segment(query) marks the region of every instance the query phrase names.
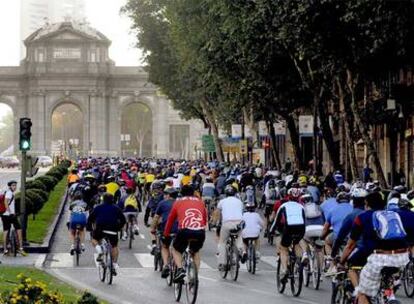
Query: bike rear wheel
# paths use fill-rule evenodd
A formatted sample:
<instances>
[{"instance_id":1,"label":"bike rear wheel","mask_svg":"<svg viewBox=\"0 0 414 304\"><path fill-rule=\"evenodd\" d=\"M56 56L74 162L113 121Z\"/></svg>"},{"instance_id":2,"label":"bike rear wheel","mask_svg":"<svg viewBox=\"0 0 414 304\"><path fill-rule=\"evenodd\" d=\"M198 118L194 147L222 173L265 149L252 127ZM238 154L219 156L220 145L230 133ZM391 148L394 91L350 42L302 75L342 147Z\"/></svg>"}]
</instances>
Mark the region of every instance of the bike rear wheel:
<instances>
[{"instance_id":1,"label":"bike rear wheel","mask_svg":"<svg viewBox=\"0 0 414 304\"><path fill-rule=\"evenodd\" d=\"M256 252L255 248L254 243L252 243L249 245L248 252L248 269L251 274L255 274L256 270L256 265L257 261L256 260Z\"/></svg>"},{"instance_id":2,"label":"bike rear wheel","mask_svg":"<svg viewBox=\"0 0 414 304\"><path fill-rule=\"evenodd\" d=\"M223 279L225 279L226 278L228 273L231 266L230 250L226 245L226 262L222 269L220 270L220 274Z\"/></svg>"},{"instance_id":3,"label":"bike rear wheel","mask_svg":"<svg viewBox=\"0 0 414 304\"><path fill-rule=\"evenodd\" d=\"M299 261L295 261L293 265L290 265L291 269L290 279L292 295L296 297L300 295L302 289L303 281L303 264Z\"/></svg>"},{"instance_id":4,"label":"bike rear wheel","mask_svg":"<svg viewBox=\"0 0 414 304\"><path fill-rule=\"evenodd\" d=\"M281 261L280 257L278 257L277 264L276 281L277 288L279 293L284 293L284 292L286 285L286 281L283 280L281 272Z\"/></svg>"},{"instance_id":5,"label":"bike rear wheel","mask_svg":"<svg viewBox=\"0 0 414 304\"><path fill-rule=\"evenodd\" d=\"M113 273L114 269L112 257L111 252L112 251L110 247L109 247L106 253L106 281L108 285L111 285L113 281Z\"/></svg>"},{"instance_id":6,"label":"bike rear wheel","mask_svg":"<svg viewBox=\"0 0 414 304\"><path fill-rule=\"evenodd\" d=\"M172 286L173 282L174 272L175 274L176 267L172 260L172 257L170 257L169 266L170 264L170 271L169 275L166 279L167 284L168 286Z\"/></svg>"},{"instance_id":7,"label":"bike rear wheel","mask_svg":"<svg viewBox=\"0 0 414 304\"><path fill-rule=\"evenodd\" d=\"M129 249L132 249L133 239L134 241L134 236L133 227L131 223L129 223L128 226L128 231L129 245Z\"/></svg>"},{"instance_id":8,"label":"bike rear wheel","mask_svg":"<svg viewBox=\"0 0 414 304\"><path fill-rule=\"evenodd\" d=\"M233 248L231 252L230 261L231 268L230 269L230 274L233 281L237 281L238 276L239 272L240 264L240 258L238 248L235 246L233 246Z\"/></svg>"},{"instance_id":9,"label":"bike rear wheel","mask_svg":"<svg viewBox=\"0 0 414 304\"><path fill-rule=\"evenodd\" d=\"M315 253L311 256L312 264L312 284L314 289L317 290L318 290L320 286L321 276L321 266L319 261L318 256L316 252L313 252Z\"/></svg>"},{"instance_id":10,"label":"bike rear wheel","mask_svg":"<svg viewBox=\"0 0 414 304\"><path fill-rule=\"evenodd\" d=\"M189 262L187 266L185 283L186 293L187 304L194 304L196 301L198 293L198 288L199 284L198 277L198 272L193 261Z\"/></svg>"},{"instance_id":11,"label":"bike rear wheel","mask_svg":"<svg viewBox=\"0 0 414 304\"><path fill-rule=\"evenodd\" d=\"M408 296L406 297L412 298L414 295L414 262L412 259L406 266L404 270L403 276L404 278L403 282L405 294Z\"/></svg>"},{"instance_id":12,"label":"bike rear wheel","mask_svg":"<svg viewBox=\"0 0 414 304\"><path fill-rule=\"evenodd\" d=\"M332 291L331 300L331 304L342 304L344 300L345 296L344 287L343 289L343 284L336 283L332 283Z\"/></svg>"},{"instance_id":13,"label":"bike rear wheel","mask_svg":"<svg viewBox=\"0 0 414 304\"><path fill-rule=\"evenodd\" d=\"M174 289L174 293L175 299L178 303L180 301L182 293L182 282L178 282L176 283L175 282L173 283ZM173 276L175 276L175 273L177 268L176 267L173 273Z\"/></svg>"},{"instance_id":14,"label":"bike rear wheel","mask_svg":"<svg viewBox=\"0 0 414 304\"><path fill-rule=\"evenodd\" d=\"M18 245L16 231L13 229L11 229L9 233L10 247L10 251L11 255L15 257L17 256L18 248L17 249Z\"/></svg>"},{"instance_id":15,"label":"bike rear wheel","mask_svg":"<svg viewBox=\"0 0 414 304\"><path fill-rule=\"evenodd\" d=\"M81 252L80 239L81 238L77 237L76 240L75 252L76 266L79 266L79 261Z\"/></svg>"}]
</instances>

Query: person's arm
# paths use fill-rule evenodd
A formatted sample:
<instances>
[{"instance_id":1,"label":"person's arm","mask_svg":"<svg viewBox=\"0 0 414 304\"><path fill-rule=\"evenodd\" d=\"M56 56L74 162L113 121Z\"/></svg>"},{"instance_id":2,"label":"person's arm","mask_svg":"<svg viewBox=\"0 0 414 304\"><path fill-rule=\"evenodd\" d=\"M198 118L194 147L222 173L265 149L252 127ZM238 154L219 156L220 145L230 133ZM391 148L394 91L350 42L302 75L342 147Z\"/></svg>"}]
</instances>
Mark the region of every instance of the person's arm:
<instances>
[{"instance_id":1,"label":"person's arm","mask_svg":"<svg viewBox=\"0 0 414 304\"><path fill-rule=\"evenodd\" d=\"M363 224L361 218L357 216L354 221L352 225L350 236L350 238L344 250L340 260L340 264L344 264L356 246L357 241L358 241L362 234L363 230Z\"/></svg>"},{"instance_id":2,"label":"person's arm","mask_svg":"<svg viewBox=\"0 0 414 304\"><path fill-rule=\"evenodd\" d=\"M334 242L334 244L332 248L332 251L331 256L334 257L336 256L338 252L340 247L343 243L345 239L349 233L352 227L352 222L350 218L348 217L346 217L344 221Z\"/></svg>"},{"instance_id":3,"label":"person's arm","mask_svg":"<svg viewBox=\"0 0 414 304\"><path fill-rule=\"evenodd\" d=\"M169 237L170 236L170 232L175 221L177 217L177 203L175 203L172 208L167 220L167 222L164 231L164 235L165 237Z\"/></svg>"},{"instance_id":4,"label":"person's arm","mask_svg":"<svg viewBox=\"0 0 414 304\"><path fill-rule=\"evenodd\" d=\"M123 229L121 228L124 227L126 223L126 219L125 216L120 208L117 208L118 217L119 221L119 229Z\"/></svg>"},{"instance_id":5,"label":"person's arm","mask_svg":"<svg viewBox=\"0 0 414 304\"><path fill-rule=\"evenodd\" d=\"M322 241L323 240L328 236L329 232L329 230L331 226L329 223L330 222L325 222L321 236Z\"/></svg>"}]
</instances>

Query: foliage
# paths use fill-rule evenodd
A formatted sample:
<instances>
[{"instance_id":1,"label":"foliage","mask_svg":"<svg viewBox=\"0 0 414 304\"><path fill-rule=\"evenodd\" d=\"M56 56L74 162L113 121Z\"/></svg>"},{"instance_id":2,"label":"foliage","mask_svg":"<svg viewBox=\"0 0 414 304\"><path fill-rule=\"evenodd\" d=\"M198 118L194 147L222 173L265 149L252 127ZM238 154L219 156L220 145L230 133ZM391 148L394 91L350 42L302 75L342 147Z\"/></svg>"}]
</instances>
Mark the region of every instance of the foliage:
<instances>
[{"instance_id":1,"label":"foliage","mask_svg":"<svg viewBox=\"0 0 414 304\"><path fill-rule=\"evenodd\" d=\"M36 180L28 181L26 183L26 189L38 189L43 191L47 191L47 188L42 181L35 179Z\"/></svg>"},{"instance_id":2,"label":"foliage","mask_svg":"<svg viewBox=\"0 0 414 304\"><path fill-rule=\"evenodd\" d=\"M59 180L62 179L63 176L60 175L60 173L57 175L47 175L41 176L35 179L37 181L41 182L46 188L48 192L52 191L56 184L58 180ZM60 178L58 179L57 176L60 176Z\"/></svg>"},{"instance_id":3,"label":"foliage","mask_svg":"<svg viewBox=\"0 0 414 304\"><path fill-rule=\"evenodd\" d=\"M46 284L42 282L33 280L21 274L18 277L20 284L11 292L6 293L1 296L1 301L5 303L20 304L34 303L45 304L57 304L64 303L62 294L58 292L54 291L48 291Z\"/></svg>"},{"instance_id":4,"label":"foliage","mask_svg":"<svg viewBox=\"0 0 414 304\"><path fill-rule=\"evenodd\" d=\"M77 304L99 304L98 298L92 294L86 291L85 291L79 299L78 298Z\"/></svg>"}]
</instances>

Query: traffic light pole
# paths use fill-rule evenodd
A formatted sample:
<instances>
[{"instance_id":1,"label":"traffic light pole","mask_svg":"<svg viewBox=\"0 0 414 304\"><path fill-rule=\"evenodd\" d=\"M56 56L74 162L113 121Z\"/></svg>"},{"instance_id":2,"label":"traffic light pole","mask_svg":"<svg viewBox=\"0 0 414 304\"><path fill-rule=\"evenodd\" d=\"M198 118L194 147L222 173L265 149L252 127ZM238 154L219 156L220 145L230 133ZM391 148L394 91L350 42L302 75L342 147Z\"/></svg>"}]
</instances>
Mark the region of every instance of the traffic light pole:
<instances>
[{"instance_id":1,"label":"traffic light pole","mask_svg":"<svg viewBox=\"0 0 414 304\"><path fill-rule=\"evenodd\" d=\"M27 228L26 204L26 183L27 161L27 156L26 151L22 150L22 158L21 177L20 198L20 209L22 228L22 233L23 243L27 242L27 236L26 232Z\"/></svg>"}]
</instances>

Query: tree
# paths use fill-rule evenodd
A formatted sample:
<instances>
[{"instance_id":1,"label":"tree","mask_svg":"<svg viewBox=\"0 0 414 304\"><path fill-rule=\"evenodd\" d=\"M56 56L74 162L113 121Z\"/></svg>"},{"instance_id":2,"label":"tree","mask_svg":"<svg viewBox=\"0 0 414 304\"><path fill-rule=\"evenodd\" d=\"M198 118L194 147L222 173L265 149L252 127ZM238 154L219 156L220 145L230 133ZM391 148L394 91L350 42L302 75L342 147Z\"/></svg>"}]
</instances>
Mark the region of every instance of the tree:
<instances>
[{"instance_id":1,"label":"tree","mask_svg":"<svg viewBox=\"0 0 414 304\"><path fill-rule=\"evenodd\" d=\"M14 131L14 117L12 111L10 111L0 118L0 152L1 152L7 149L12 145L13 145Z\"/></svg>"}]
</instances>

